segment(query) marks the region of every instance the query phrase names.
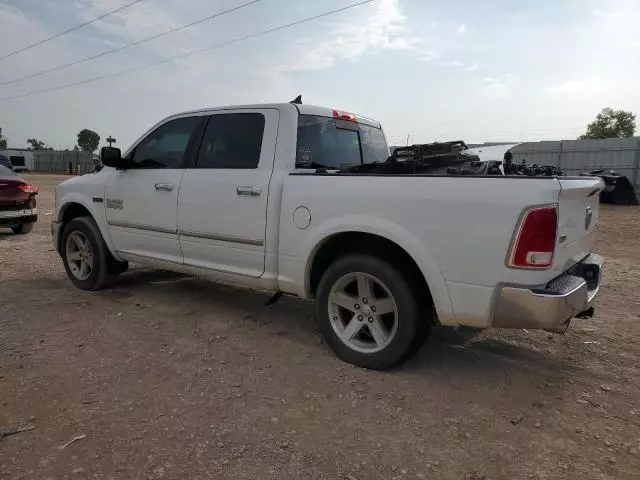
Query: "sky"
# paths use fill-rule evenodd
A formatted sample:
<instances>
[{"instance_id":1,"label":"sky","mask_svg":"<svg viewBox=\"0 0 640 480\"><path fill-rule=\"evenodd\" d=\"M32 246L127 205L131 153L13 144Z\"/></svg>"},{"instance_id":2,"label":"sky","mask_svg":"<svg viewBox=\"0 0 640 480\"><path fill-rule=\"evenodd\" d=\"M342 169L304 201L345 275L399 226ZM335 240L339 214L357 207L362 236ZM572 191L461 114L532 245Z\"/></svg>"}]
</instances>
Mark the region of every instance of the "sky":
<instances>
[{"instance_id":1,"label":"sky","mask_svg":"<svg viewBox=\"0 0 640 480\"><path fill-rule=\"evenodd\" d=\"M576 138L604 106L640 112L640 0L378 0L321 19L156 66L68 88L12 99L7 98L115 73L235 39L358 2L354 0L262 0L228 14L163 37L59 71L0 86L0 126L11 147L24 147L28 138L35 137L56 148L73 148L78 130L88 128L97 131L104 141L111 134L123 150L160 119L180 111L226 105L287 102L302 93L304 103L332 107L381 120L390 144L421 143L462 139L470 143L489 141L532 141ZM69 34L0 61L0 84L125 45L251 1L247 0L145 0ZM127 4L133 0L0 0L0 57Z\"/></svg>"}]
</instances>

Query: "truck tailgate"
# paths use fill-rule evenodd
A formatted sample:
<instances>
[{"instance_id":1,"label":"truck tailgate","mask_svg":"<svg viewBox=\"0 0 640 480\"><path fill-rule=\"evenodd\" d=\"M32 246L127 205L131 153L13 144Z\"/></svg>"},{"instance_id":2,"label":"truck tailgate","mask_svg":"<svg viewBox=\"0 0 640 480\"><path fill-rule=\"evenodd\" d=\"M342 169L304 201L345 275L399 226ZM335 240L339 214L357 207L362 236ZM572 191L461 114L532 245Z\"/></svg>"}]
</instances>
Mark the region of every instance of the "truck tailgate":
<instances>
[{"instance_id":1,"label":"truck tailgate","mask_svg":"<svg viewBox=\"0 0 640 480\"><path fill-rule=\"evenodd\" d=\"M561 189L559 196L558 229L557 247L554 259L554 269L566 270L581 260L591 252L594 241L599 208L599 193L605 185L600 178L588 177L562 177L558 179Z\"/></svg>"}]
</instances>

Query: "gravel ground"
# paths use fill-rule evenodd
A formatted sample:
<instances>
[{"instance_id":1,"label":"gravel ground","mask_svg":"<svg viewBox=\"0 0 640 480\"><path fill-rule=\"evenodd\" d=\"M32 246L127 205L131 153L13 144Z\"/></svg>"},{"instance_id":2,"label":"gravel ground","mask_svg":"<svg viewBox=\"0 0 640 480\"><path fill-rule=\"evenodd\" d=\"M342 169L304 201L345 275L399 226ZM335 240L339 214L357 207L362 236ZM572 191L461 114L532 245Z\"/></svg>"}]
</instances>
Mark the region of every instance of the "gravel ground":
<instances>
[{"instance_id":1,"label":"gravel ground","mask_svg":"<svg viewBox=\"0 0 640 480\"><path fill-rule=\"evenodd\" d=\"M453 329L438 328L417 357L400 369L384 373L363 370L338 361L321 341L313 323L311 304L290 298L266 308L268 297L165 272L134 268L113 288L93 294L73 288L50 241L49 223L54 186L65 177L37 175L29 178L40 187L40 220L35 231L25 237L0 232L0 427L32 426L36 428L0 439L0 478L21 479L349 479L640 479L640 326L638 208L602 206L596 250L607 258L605 276L594 319L574 321L566 336L520 331L487 331L473 336Z\"/></svg>"}]
</instances>

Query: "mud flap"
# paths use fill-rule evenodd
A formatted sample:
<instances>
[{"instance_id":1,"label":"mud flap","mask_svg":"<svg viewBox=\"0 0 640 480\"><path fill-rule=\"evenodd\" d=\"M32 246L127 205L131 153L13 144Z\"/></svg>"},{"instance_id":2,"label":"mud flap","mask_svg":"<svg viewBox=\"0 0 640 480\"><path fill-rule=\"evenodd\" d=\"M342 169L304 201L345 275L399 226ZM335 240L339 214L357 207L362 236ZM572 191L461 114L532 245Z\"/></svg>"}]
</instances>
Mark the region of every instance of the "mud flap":
<instances>
[{"instance_id":1,"label":"mud flap","mask_svg":"<svg viewBox=\"0 0 640 480\"><path fill-rule=\"evenodd\" d=\"M588 319L593 317L595 311L594 307L591 307L579 313L575 316L575 318L582 319Z\"/></svg>"}]
</instances>

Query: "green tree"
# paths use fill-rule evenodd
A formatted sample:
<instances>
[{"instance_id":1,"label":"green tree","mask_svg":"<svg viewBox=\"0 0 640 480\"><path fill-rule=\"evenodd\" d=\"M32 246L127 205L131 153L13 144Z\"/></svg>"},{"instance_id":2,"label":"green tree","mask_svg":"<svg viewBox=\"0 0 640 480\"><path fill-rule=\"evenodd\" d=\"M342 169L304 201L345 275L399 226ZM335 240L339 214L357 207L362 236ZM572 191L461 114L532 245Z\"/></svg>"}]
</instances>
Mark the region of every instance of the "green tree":
<instances>
[{"instance_id":1,"label":"green tree","mask_svg":"<svg viewBox=\"0 0 640 480\"><path fill-rule=\"evenodd\" d=\"M27 142L31 147L34 150L45 150L47 147L45 143L35 138L31 138L27 140Z\"/></svg>"},{"instance_id":2,"label":"green tree","mask_svg":"<svg viewBox=\"0 0 640 480\"><path fill-rule=\"evenodd\" d=\"M2 134L2 128L0 128L0 150L4 150L7 149L7 140Z\"/></svg>"},{"instance_id":3,"label":"green tree","mask_svg":"<svg viewBox=\"0 0 640 480\"><path fill-rule=\"evenodd\" d=\"M585 134L579 137L581 139L595 139L618 138L623 138L632 137L636 129L636 116L632 112L621 110L614 110L608 107L602 109L593 122L589 123Z\"/></svg>"},{"instance_id":4,"label":"green tree","mask_svg":"<svg viewBox=\"0 0 640 480\"><path fill-rule=\"evenodd\" d=\"M91 130L87 129L83 129L78 133L77 138L77 145L84 151L90 152L94 152L98 148L100 140L100 136L95 132Z\"/></svg>"}]
</instances>

